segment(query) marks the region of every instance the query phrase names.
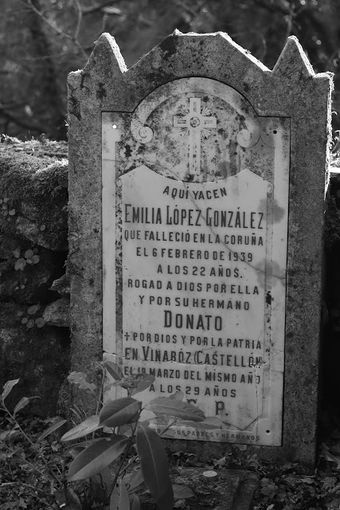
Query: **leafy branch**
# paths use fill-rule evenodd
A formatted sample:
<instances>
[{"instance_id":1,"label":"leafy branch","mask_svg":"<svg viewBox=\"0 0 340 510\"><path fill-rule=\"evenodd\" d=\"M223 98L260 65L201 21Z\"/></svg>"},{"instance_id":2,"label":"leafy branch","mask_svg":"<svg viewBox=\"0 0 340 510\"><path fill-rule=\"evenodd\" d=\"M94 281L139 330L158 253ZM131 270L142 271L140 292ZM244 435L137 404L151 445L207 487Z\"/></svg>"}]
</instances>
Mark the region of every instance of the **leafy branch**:
<instances>
[{"instance_id":1,"label":"leafy branch","mask_svg":"<svg viewBox=\"0 0 340 510\"><path fill-rule=\"evenodd\" d=\"M154 381L154 376L147 374L133 374L128 377L124 377L119 365L106 360L103 364L107 373L115 382L109 386L120 386L127 391L127 396L106 402L99 413L88 418L64 434L60 440L64 442L77 441L84 438L83 449L70 464L67 479L71 482L91 478L114 465L113 480L106 492L110 510L127 510L140 508L139 498L136 491L143 480L160 510L172 510L174 497L169 474L169 467L166 453L161 438L148 420L141 421L141 415L143 410L141 401L131 397L149 388ZM179 418L193 423L205 420L204 413L193 405L183 401L183 394L180 392L169 397L159 397L152 400L144 409L152 412L153 416L170 418L169 425L162 431L163 435ZM85 391L94 392L92 384L87 382L83 373L72 373L68 379ZM132 482L131 473L131 463L139 466L137 481ZM134 447L137 451L137 457L131 453Z\"/></svg>"},{"instance_id":2,"label":"leafy branch","mask_svg":"<svg viewBox=\"0 0 340 510\"><path fill-rule=\"evenodd\" d=\"M12 391L15 386L19 381L19 378L5 382L1 396L0 409L4 411L9 421L13 426L13 430L18 430L22 436L29 444L35 453L38 454L46 469L49 474L58 485L63 485L61 478L56 475L50 467L48 462L43 453L36 443L34 442L21 426L17 419L17 414L25 408L33 398L38 398L36 397L22 397L14 408L13 412L9 410L9 409L5 402L6 399ZM60 426L64 424L67 420L62 420ZM37 469L32 465L31 463L32 469ZM58 469L60 477L62 474ZM54 430L56 430L57 426L54 426Z\"/></svg>"},{"instance_id":3,"label":"leafy branch","mask_svg":"<svg viewBox=\"0 0 340 510\"><path fill-rule=\"evenodd\" d=\"M110 6L115 2L112 0L109 0L105 1L101 4L96 4L92 6L88 7L83 7L82 10L82 14L85 15L91 14L101 10L108 6Z\"/></svg>"},{"instance_id":4,"label":"leafy branch","mask_svg":"<svg viewBox=\"0 0 340 510\"><path fill-rule=\"evenodd\" d=\"M20 118L20 119L14 115L8 112L7 108L5 107L0 106L0 113L6 118L8 122L12 122L25 129L37 131L41 133L47 131L40 126L34 123L30 123Z\"/></svg>"},{"instance_id":5,"label":"leafy branch","mask_svg":"<svg viewBox=\"0 0 340 510\"><path fill-rule=\"evenodd\" d=\"M73 0L76 8L77 14L76 24L74 32L72 35L59 28L56 24L51 21L44 15L42 11L35 6L31 0L20 0L23 4L30 8L42 21L46 24L59 36L61 36L71 41L81 54L85 61L87 60L88 56L79 42L78 38L81 24L82 20L82 10L79 3L79 0Z\"/></svg>"},{"instance_id":6,"label":"leafy branch","mask_svg":"<svg viewBox=\"0 0 340 510\"><path fill-rule=\"evenodd\" d=\"M7 441L19 433L23 436L43 464L42 470L29 461L31 470L43 476L47 471L51 485L51 490L58 505L58 499L62 493L68 509L81 509L81 502L71 483L89 479L91 487L96 483L94 477L99 475L108 510L140 510L141 506L137 492L144 482L160 510L172 510L175 498L170 478L167 455L161 438L149 420L142 420L142 402L131 397L151 387L154 382L154 376L149 374L134 374L124 377L119 365L106 360L102 365L105 369L107 375L114 379L114 385L124 388L127 392L127 396L113 400L108 400L102 407L98 414L88 417L63 435L60 441L71 443L70 453L74 456L68 468L68 474L64 474L63 466L52 466L45 456L40 444L42 440L59 429L66 423L65 419L58 419L34 441L25 431L17 420L17 414L25 408L33 398L21 397L12 411L5 400L19 381L19 378L5 382L0 399L0 408L5 412L12 429L0 435L0 439L7 446ZM168 397L159 397L151 400L145 408L164 423L164 417L169 424L162 430L161 436L178 420L183 420L192 427L193 422L205 422L205 416L201 410L189 403L183 401L184 396L182 391ZM94 384L87 381L86 375L81 372L72 372L68 378L70 382L78 386L81 390L90 392L94 398L101 400L101 395ZM111 473L112 481L104 483L102 472ZM186 498L194 495L189 487L184 486ZM183 490L176 498L183 499ZM72 454L75 446L80 453Z\"/></svg>"}]
</instances>

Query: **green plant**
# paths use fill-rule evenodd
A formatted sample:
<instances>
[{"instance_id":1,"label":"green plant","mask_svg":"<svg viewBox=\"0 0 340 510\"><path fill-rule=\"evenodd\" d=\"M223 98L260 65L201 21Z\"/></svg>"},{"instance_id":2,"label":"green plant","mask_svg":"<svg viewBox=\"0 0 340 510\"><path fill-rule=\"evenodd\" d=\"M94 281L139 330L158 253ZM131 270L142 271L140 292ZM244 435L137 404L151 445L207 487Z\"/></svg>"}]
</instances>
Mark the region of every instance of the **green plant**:
<instances>
[{"instance_id":1,"label":"green plant","mask_svg":"<svg viewBox=\"0 0 340 510\"><path fill-rule=\"evenodd\" d=\"M167 456L160 436L179 419L202 422L205 417L201 410L183 401L183 395L180 391L169 397L154 398L145 408L156 416L163 429L159 436L147 419L141 420L142 403L133 397L154 383L154 376L139 373L125 378L118 365L107 361L101 364L103 376L108 373L115 381L108 386L120 386L126 390L127 396L113 400L108 400L103 406L100 395L97 405L98 413L87 418L63 435L62 442L72 442L69 451L73 457L67 475L64 468L69 459L55 440L49 445L44 440L65 424L66 420L59 417L53 419L51 425L37 437L27 432L18 419L18 415L35 397L22 397L13 408L5 401L20 380L16 379L5 382L1 396L0 410L8 424L7 430L0 433L1 457L9 461L11 472L13 467L20 469L27 482L25 486L30 492L29 505L74 510L86 509L95 507L110 510L139 510L140 504L138 492L145 482L159 510L171 510L175 499L183 500L194 495L189 487L174 485L175 497L170 479ZM80 372L71 372L69 381L96 397L97 387L86 380L86 375ZM9 502L6 508L28 508L24 498L18 497L16 502ZM1 486L23 486L22 481L9 481ZM23 439L26 451L16 444L19 435ZM84 413L75 407L74 413L79 420ZM58 449L58 456L51 457L49 449ZM36 487L38 480L43 482L37 492ZM88 484L84 490L84 480L88 480Z\"/></svg>"},{"instance_id":2,"label":"green plant","mask_svg":"<svg viewBox=\"0 0 340 510\"><path fill-rule=\"evenodd\" d=\"M35 397L22 397L13 408L7 405L6 400L20 379L14 379L6 382L3 387L0 400L0 409L5 427L0 433L0 458L2 462L1 473L6 481L0 485L3 490L14 490L16 501L1 501L1 508L46 508L60 508L60 497L64 502L71 497L62 463L51 461L44 439L65 424L67 420L57 417L52 420L52 424L38 437L27 432L19 422L18 415ZM6 476L6 470L11 476ZM4 496L2 491L0 497ZM39 481L39 489L37 486Z\"/></svg>"},{"instance_id":3,"label":"green plant","mask_svg":"<svg viewBox=\"0 0 340 510\"><path fill-rule=\"evenodd\" d=\"M142 420L141 415L143 410L142 403L132 397L148 388L154 381L153 375L137 374L125 378L118 365L107 360L103 364L106 370L115 381L111 386L120 386L127 391L127 396L105 402L99 413L88 417L61 437L62 442L86 440L74 446L80 451L71 462L67 476L69 483L92 478L101 473L102 481L106 479L106 507L110 510L139 510L140 502L137 492L144 481L159 510L172 510L174 502L173 490L169 474L168 459L160 436L166 432L170 426L180 419L198 422L205 419L203 412L193 405L183 401L183 394L179 392L168 397L158 397L149 402L145 409L152 412L153 416L172 417L159 436L148 420ZM82 373L72 373L70 380L84 390L93 392L93 385L87 382Z\"/></svg>"}]
</instances>

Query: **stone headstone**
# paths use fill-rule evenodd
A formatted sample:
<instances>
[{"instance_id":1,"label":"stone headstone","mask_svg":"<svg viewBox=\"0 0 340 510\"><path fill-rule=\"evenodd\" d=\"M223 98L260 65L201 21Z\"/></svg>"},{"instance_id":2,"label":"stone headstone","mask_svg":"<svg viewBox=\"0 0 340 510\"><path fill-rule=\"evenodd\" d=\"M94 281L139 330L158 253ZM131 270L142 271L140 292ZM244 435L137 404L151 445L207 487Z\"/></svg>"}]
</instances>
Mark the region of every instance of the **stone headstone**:
<instances>
[{"instance_id":1,"label":"stone headstone","mask_svg":"<svg viewBox=\"0 0 340 510\"><path fill-rule=\"evenodd\" d=\"M174 33L127 71L113 37L102 34L84 70L69 75L70 161L70 231L71 325L73 336L73 369L94 373L95 361L105 356L121 364L124 375L146 372L155 375L155 383L138 397L145 401L179 392L205 412L206 420L199 424L180 422L170 427L166 437L210 443L244 443L263 457L314 462L317 415L318 364L321 287L321 263L325 175L328 153L331 79L328 74L315 74L295 37L289 39L272 72L223 33L203 35ZM155 419L152 425L161 430L167 423ZM115 389L114 397L124 396L125 390Z\"/></svg>"}]
</instances>

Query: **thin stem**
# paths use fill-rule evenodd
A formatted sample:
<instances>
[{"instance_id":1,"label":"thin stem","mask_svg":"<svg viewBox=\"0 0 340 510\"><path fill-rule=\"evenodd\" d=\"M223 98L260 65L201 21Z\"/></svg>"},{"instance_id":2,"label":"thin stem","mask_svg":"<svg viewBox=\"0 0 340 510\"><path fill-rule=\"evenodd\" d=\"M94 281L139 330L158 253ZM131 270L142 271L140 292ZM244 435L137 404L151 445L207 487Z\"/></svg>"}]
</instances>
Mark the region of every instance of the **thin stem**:
<instances>
[{"instance_id":1,"label":"thin stem","mask_svg":"<svg viewBox=\"0 0 340 510\"><path fill-rule=\"evenodd\" d=\"M138 417L134 425L132 433L129 439L129 442L125 450L118 468L114 478L111 491L110 490L109 498L111 498L111 496L117 483L118 479L123 468L125 462L129 453L134 440L134 438L140 415L142 411L142 409L139 413Z\"/></svg>"},{"instance_id":2,"label":"thin stem","mask_svg":"<svg viewBox=\"0 0 340 510\"><path fill-rule=\"evenodd\" d=\"M175 418L171 423L170 421L170 425L169 423L166 428L159 434L161 436L167 432L170 427L174 425L177 421L177 418Z\"/></svg>"},{"instance_id":3,"label":"thin stem","mask_svg":"<svg viewBox=\"0 0 340 510\"><path fill-rule=\"evenodd\" d=\"M60 36L62 36L70 40L78 49L86 61L88 57L86 53L75 36L77 33L78 25L80 25L79 16L78 17L75 35L71 35L58 28L58 27L47 18L43 15L41 11L33 5L32 0L20 0L27 6L43 21L55 32Z\"/></svg>"},{"instance_id":4,"label":"thin stem","mask_svg":"<svg viewBox=\"0 0 340 510\"><path fill-rule=\"evenodd\" d=\"M26 440L30 443L30 444L35 450L35 445L34 443L29 436L28 436L14 416L7 407L5 403L3 401L2 404L3 408L10 418L11 420L17 427Z\"/></svg>"},{"instance_id":5,"label":"thin stem","mask_svg":"<svg viewBox=\"0 0 340 510\"><path fill-rule=\"evenodd\" d=\"M73 0L77 10L77 21L76 26L73 37L75 39L73 40L78 40L82 19L82 12L79 0Z\"/></svg>"},{"instance_id":6,"label":"thin stem","mask_svg":"<svg viewBox=\"0 0 340 510\"><path fill-rule=\"evenodd\" d=\"M101 373L101 377L100 392L97 399L96 408L96 414L99 414L99 409L101 405L102 407L103 401L103 389L105 381L106 370L104 366L101 363L100 365Z\"/></svg>"},{"instance_id":7,"label":"thin stem","mask_svg":"<svg viewBox=\"0 0 340 510\"><path fill-rule=\"evenodd\" d=\"M60 486L61 482L57 476L51 469L42 451L37 452L39 451L36 445L26 433L17 420L13 414L9 410L4 402L2 402L2 406L4 411L6 412L10 419L16 426L20 431L22 435L31 446L37 454L38 452L42 461L49 473L52 477Z\"/></svg>"},{"instance_id":8,"label":"thin stem","mask_svg":"<svg viewBox=\"0 0 340 510\"><path fill-rule=\"evenodd\" d=\"M109 5L113 5L111 4L115 2L112 0L106 0L103 4L99 4L88 7L83 7L82 10L82 14L84 15L91 14L99 10L99 11Z\"/></svg>"},{"instance_id":9,"label":"thin stem","mask_svg":"<svg viewBox=\"0 0 340 510\"><path fill-rule=\"evenodd\" d=\"M124 476L126 472L130 465L137 461L138 457L136 454L135 456L131 458L127 461L126 465L123 470L122 468L121 474L122 472L122 477Z\"/></svg>"}]
</instances>

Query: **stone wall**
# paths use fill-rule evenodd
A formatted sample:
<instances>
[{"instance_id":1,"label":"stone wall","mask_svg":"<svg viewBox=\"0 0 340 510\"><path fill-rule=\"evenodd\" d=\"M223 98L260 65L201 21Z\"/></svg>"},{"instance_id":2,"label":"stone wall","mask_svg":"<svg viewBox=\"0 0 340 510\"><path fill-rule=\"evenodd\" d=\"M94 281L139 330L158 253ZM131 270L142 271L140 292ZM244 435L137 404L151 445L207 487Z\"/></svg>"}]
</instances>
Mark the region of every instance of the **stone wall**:
<instances>
[{"instance_id":1,"label":"stone wall","mask_svg":"<svg viewBox=\"0 0 340 510\"><path fill-rule=\"evenodd\" d=\"M9 379L20 378L20 382L13 392L13 400L23 395L29 396L36 395L40 397L32 403L34 412L50 415L55 413L59 389L69 370L68 290L64 275L67 251L67 147L65 143L31 141L23 143L3 136L0 145L0 288L0 385Z\"/></svg>"},{"instance_id":2,"label":"stone wall","mask_svg":"<svg viewBox=\"0 0 340 510\"><path fill-rule=\"evenodd\" d=\"M34 412L45 415L53 415L57 410L59 391L70 369L68 316L69 308L69 290L66 276L67 244L67 147L65 143L38 141L21 142L3 136L0 142L0 309L0 388L7 379L20 378L20 382L13 391L13 401L24 395L31 396L36 395L40 398L33 401L30 409ZM325 239L325 283L324 334L321 356L323 379L321 402L324 408L340 410L339 394L340 380L338 362L340 352L340 174L333 174L330 183L327 204Z\"/></svg>"}]
</instances>

